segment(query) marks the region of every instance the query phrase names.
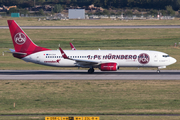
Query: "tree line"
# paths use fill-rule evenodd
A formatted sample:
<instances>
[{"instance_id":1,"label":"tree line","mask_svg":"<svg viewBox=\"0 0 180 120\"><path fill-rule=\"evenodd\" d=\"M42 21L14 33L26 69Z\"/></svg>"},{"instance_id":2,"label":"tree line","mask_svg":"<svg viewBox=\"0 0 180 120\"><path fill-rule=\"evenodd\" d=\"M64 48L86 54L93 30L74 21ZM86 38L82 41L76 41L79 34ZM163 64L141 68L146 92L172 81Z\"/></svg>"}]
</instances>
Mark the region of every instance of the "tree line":
<instances>
[{"instance_id":1,"label":"tree line","mask_svg":"<svg viewBox=\"0 0 180 120\"><path fill-rule=\"evenodd\" d=\"M81 6L86 6L86 7L92 4L94 4L94 6L101 7L108 9L111 8L111 9L126 8L133 8L150 9L155 9L159 10L162 9L166 9L167 6L172 6L172 9L177 11L178 10L180 9L180 0L0 0L0 4L1 6L4 5L9 6L13 5L17 5L19 8L32 7L35 5L44 5L48 4L51 5L60 4L64 7L73 6L78 6L83 7Z\"/></svg>"}]
</instances>

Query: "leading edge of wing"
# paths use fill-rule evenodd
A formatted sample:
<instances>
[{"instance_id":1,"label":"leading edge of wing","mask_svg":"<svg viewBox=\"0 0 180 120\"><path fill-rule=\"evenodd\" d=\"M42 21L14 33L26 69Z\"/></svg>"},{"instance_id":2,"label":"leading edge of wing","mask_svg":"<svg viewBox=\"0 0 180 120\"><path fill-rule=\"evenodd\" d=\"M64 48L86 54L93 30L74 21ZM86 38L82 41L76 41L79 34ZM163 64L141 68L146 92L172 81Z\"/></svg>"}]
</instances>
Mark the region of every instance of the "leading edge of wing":
<instances>
[{"instance_id":1,"label":"leading edge of wing","mask_svg":"<svg viewBox=\"0 0 180 120\"><path fill-rule=\"evenodd\" d=\"M64 51L63 52L62 48L59 47L59 49L61 53L63 58L66 59L72 60L83 64L98 64L102 62L99 61L85 60L77 59L73 59L68 57Z\"/></svg>"}]
</instances>

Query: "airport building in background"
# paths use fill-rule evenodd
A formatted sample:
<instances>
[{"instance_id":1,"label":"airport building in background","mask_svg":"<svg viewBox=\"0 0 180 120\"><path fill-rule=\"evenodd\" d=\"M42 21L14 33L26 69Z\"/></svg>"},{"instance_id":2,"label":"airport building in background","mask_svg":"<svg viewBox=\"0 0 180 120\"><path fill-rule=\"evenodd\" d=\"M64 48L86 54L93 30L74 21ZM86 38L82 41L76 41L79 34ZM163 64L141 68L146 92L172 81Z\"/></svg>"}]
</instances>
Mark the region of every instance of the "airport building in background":
<instances>
[{"instance_id":1,"label":"airport building in background","mask_svg":"<svg viewBox=\"0 0 180 120\"><path fill-rule=\"evenodd\" d=\"M69 9L68 12L69 19L85 19L85 9Z\"/></svg>"}]
</instances>

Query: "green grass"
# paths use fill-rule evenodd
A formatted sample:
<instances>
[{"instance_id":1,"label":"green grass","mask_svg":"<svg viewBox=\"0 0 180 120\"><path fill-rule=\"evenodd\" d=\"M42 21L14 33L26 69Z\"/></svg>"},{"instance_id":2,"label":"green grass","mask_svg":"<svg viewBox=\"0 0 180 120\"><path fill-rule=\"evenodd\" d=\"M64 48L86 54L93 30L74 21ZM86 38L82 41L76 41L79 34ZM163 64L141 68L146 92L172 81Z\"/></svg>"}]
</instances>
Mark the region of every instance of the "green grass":
<instances>
[{"instance_id":1,"label":"green grass","mask_svg":"<svg viewBox=\"0 0 180 120\"><path fill-rule=\"evenodd\" d=\"M113 80L109 81L105 80L93 80L85 81L81 80L77 81L71 80L46 80L40 81L32 80L28 81L20 80L22 81L9 80L5 80L0 82L0 95L1 93L0 102L0 114L50 114L89 114L87 113L94 114L125 114L180 114L179 103L180 105L180 96L178 95L180 91L179 87L180 83L179 81L139 81L141 80L133 81L121 81ZM15 108L13 106L15 102Z\"/></svg>"},{"instance_id":2,"label":"green grass","mask_svg":"<svg viewBox=\"0 0 180 120\"><path fill-rule=\"evenodd\" d=\"M67 43L71 42L78 47L83 47L83 48L87 47L89 48L104 47L109 47L107 46L115 47L116 50L118 46L119 47L126 47L147 46L169 46L174 45L175 42L180 42L179 37L180 39L180 29L71 29L73 30L67 29L50 30L46 29L48 30L25 30L25 31L32 40L37 44L46 47L53 48L57 48L58 46L57 44L61 43L63 47L67 47L68 50L69 46ZM0 30L1 39L0 37L1 44L0 47L3 48L9 47L13 47L9 30Z\"/></svg>"},{"instance_id":3,"label":"green grass","mask_svg":"<svg viewBox=\"0 0 180 120\"><path fill-rule=\"evenodd\" d=\"M113 25L115 26L120 25L180 25L179 19L171 20L117 20L105 19L87 20L58 20L48 21L44 20L38 21L39 18L19 18L3 17L4 18L0 18L0 26L7 26L7 20L12 19L16 20L17 23L22 26L92 26Z\"/></svg>"},{"instance_id":4,"label":"green grass","mask_svg":"<svg viewBox=\"0 0 180 120\"><path fill-rule=\"evenodd\" d=\"M36 29L38 30L24 30L28 35L37 45L48 48L53 49L58 49L58 45L61 44L61 47L65 50L70 50L69 42L72 42L76 48L76 49L81 50L85 49L86 50L96 50L99 48L102 50L108 49L109 50L115 49L116 50L124 50L122 49L131 50L135 49L148 50L155 50L159 51L164 52L177 59L177 63L167 67L167 69L180 69L179 43L180 41L180 29L69 29L47 30L42 30ZM66 68L60 68L50 67L23 62L23 61L12 57L12 55L8 53L5 53L5 56L1 56L3 51L8 51L9 48L13 48L13 46L9 30L2 30L1 28L0 33L0 54L1 52L0 61L0 68L3 69L68 69ZM174 43L177 43L178 47L174 47Z\"/></svg>"},{"instance_id":5,"label":"green grass","mask_svg":"<svg viewBox=\"0 0 180 120\"><path fill-rule=\"evenodd\" d=\"M73 30L67 29L60 29L56 30L25 30L25 31L32 40L37 44L44 47L53 48L58 48L58 44L61 44L62 48L69 49L69 42L72 42L75 46L79 48L79 49L83 48L91 49L89 48L97 49L97 47L114 47L114 49L120 49L117 47L134 47L153 46L170 46L174 45L175 42L178 43L180 42L179 37L180 39L180 29L71 29ZM13 47L9 30L0 30L0 37L1 35L0 42L1 40L0 48L6 48Z\"/></svg>"}]
</instances>

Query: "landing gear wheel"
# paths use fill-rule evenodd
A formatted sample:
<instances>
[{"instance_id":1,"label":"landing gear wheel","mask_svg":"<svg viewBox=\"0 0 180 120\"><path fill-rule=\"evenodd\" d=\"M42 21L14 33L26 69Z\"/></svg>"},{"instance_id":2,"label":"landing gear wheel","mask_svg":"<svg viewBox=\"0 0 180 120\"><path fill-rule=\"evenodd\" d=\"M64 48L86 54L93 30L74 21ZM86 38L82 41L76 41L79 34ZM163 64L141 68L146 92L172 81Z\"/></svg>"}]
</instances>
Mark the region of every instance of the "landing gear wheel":
<instances>
[{"instance_id":1,"label":"landing gear wheel","mask_svg":"<svg viewBox=\"0 0 180 120\"><path fill-rule=\"evenodd\" d=\"M157 70L158 75L160 72L160 70Z\"/></svg>"},{"instance_id":2,"label":"landing gear wheel","mask_svg":"<svg viewBox=\"0 0 180 120\"><path fill-rule=\"evenodd\" d=\"M89 75L90 74L94 73L94 68L90 68L88 71Z\"/></svg>"}]
</instances>

